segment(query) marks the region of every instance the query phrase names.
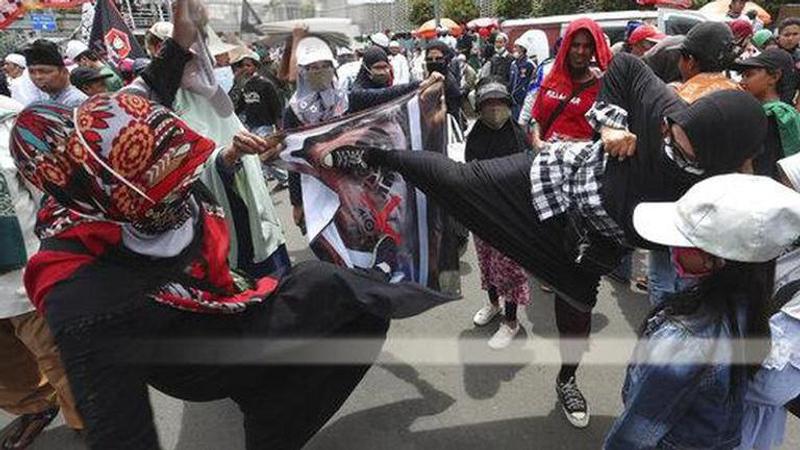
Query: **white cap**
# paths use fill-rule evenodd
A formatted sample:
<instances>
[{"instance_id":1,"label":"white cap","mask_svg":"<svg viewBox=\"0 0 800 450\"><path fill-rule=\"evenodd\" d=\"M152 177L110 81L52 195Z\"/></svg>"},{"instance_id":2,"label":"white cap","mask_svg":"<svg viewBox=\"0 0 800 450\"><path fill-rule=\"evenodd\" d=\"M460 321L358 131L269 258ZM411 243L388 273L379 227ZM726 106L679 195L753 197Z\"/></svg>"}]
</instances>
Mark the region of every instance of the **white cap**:
<instances>
[{"instance_id":1,"label":"white cap","mask_svg":"<svg viewBox=\"0 0 800 450\"><path fill-rule=\"evenodd\" d=\"M80 41L76 40L70 40L67 44L65 53L66 57L74 62L76 62L77 57L83 53L89 50L88 46L84 43Z\"/></svg>"},{"instance_id":2,"label":"white cap","mask_svg":"<svg viewBox=\"0 0 800 450\"><path fill-rule=\"evenodd\" d=\"M149 33L153 35L162 41L172 37L173 31L173 23L169 22L162 21L154 23L148 30L148 34Z\"/></svg>"},{"instance_id":3,"label":"white cap","mask_svg":"<svg viewBox=\"0 0 800 450\"><path fill-rule=\"evenodd\" d=\"M793 155L779 160L778 159L777 163L781 170L792 185L795 190L800 190L800 152Z\"/></svg>"},{"instance_id":4,"label":"white cap","mask_svg":"<svg viewBox=\"0 0 800 450\"><path fill-rule=\"evenodd\" d=\"M26 61L24 56L20 54L16 53L9 53L4 59L5 62L11 63L23 68L27 67Z\"/></svg>"},{"instance_id":5,"label":"white cap","mask_svg":"<svg viewBox=\"0 0 800 450\"><path fill-rule=\"evenodd\" d=\"M370 39L374 44L385 48L389 46L390 42L389 38L383 33L378 32L380 33L375 33L370 36Z\"/></svg>"},{"instance_id":6,"label":"white cap","mask_svg":"<svg viewBox=\"0 0 800 450\"><path fill-rule=\"evenodd\" d=\"M388 46L390 48L402 48L401 44L398 41L394 40L390 42Z\"/></svg>"},{"instance_id":7,"label":"white cap","mask_svg":"<svg viewBox=\"0 0 800 450\"><path fill-rule=\"evenodd\" d=\"M800 238L800 194L767 177L738 174L730 174L710 178L696 184L675 203L642 203L635 208L633 222L636 232L649 241L673 247L694 247L716 256L732 261L751 262L765 262L776 258Z\"/></svg>"},{"instance_id":8,"label":"white cap","mask_svg":"<svg viewBox=\"0 0 800 450\"><path fill-rule=\"evenodd\" d=\"M502 32L498 32L496 35L495 39L499 39L501 38L508 42L508 36L506 33Z\"/></svg>"},{"instance_id":9,"label":"white cap","mask_svg":"<svg viewBox=\"0 0 800 450\"><path fill-rule=\"evenodd\" d=\"M303 38L298 44L296 48L296 61L299 66L304 66L321 61L328 61L335 65L336 64L336 60L330 47L326 42L319 38L311 36Z\"/></svg>"},{"instance_id":10,"label":"white cap","mask_svg":"<svg viewBox=\"0 0 800 450\"><path fill-rule=\"evenodd\" d=\"M261 61L260 55L256 52L247 48L245 51L241 51L232 56L230 60L231 65L237 64L245 59L251 59L257 62Z\"/></svg>"}]
</instances>

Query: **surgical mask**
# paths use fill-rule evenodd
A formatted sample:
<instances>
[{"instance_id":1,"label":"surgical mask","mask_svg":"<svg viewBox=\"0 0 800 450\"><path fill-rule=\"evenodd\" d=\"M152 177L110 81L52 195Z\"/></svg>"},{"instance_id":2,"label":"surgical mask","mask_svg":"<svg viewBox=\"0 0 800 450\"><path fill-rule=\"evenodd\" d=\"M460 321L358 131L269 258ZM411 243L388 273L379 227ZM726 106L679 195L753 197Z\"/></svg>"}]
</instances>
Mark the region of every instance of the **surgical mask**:
<instances>
[{"instance_id":1,"label":"surgical mask","mask_svg":"<svg viewBox=\"0 0 800 450\"><path fill-rule=\"evenodd\" d=\"M305 76L310 88L316 92L320 92L331 88L334 76L334 70L330 67L319 69L307 70Z\"/></svg>"},{"instance_id":2,"label":"surgical mask","mask_svg":"<svg viewBox=\"0 0 800 450\"><path fill-rule=\"evenodd\" d=\"M426 69L429 74L436 72L441 73L439 74L446 75L446 63L440 60L438 61L426 61Z\"/></svg>"},{"instance_id":3,"label":"surgical mask","mask_svg":"<svg viewBox=\"0 0 800 450\"><path fill-rule=\"evenodd\" d=\"M495 47L495 51L498 53L502 53L505 49L505 46L503 45L496 45Z\"/></svg>"},{"instance_id":4,"label":"surgical mask","mask_svg":"<svg viewBox=\"0 0 800 450\"><path fill-rule=\"evenodd\" d=\"M521 55L519 52L514 52L513 51L512 56L514 59L519 59Z\"/></svg>"},{"instance_id":5,"label":"surgical mask","mask_svg":"<svg viewBox=\"0 0 800 450\"><path fill-rule=\"evenodd\" d=\"M494 130L500 130L511 117L511 112L510 107L503 105L499 106L486 106L481 109L480 113L480 117L484 124L485 124L490 128Z\"/></svg>"},{"instance_id":6,"label":"surgical mask","mask_svg":"<svg viewBox=\"0 0 800 450\"><path fill-rule=\"evenodd\" d=\"M234 82L234 75L231 66L220 67L214 68L214 76L218 84L226 93L230 91L233 86Z\"/></svg>"}]
</instances>

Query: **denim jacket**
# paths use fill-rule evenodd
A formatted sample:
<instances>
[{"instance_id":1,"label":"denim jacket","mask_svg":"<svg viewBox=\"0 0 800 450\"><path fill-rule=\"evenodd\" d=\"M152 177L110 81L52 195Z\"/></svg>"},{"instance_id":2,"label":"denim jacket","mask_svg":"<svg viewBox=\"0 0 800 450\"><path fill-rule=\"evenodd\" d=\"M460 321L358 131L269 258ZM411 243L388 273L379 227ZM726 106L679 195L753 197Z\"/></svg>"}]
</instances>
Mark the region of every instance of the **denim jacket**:
<instances>
[{"instance_id":1,"label":"denim jacket","mask_svg":"<svg viewBox=\"0 0 800 450\"><path fill-rule=\"evenodd\" d=\"M615 422L606 438L604 449L730 449L739 444L746 377L745 368L728 365L735 351L728 338L740 337L745 317L740 313L737 318L738 326L736 332L729 317L700 310L688 316L669 317L663 311L648 320L644 334L634 353L634 359L628 367L622 394L625 409ZM662 364L639 364L650 358L661 360Z\"/></svg>"}]
</instances>

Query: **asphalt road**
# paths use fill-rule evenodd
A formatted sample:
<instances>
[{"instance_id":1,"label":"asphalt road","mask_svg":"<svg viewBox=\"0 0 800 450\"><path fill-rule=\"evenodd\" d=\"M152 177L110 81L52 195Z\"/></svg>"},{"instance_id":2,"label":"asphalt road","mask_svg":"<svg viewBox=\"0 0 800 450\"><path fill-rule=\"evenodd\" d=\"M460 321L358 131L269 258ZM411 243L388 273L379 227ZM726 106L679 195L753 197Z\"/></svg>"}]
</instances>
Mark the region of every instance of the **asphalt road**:
<instances>
[{"instance_id":1,"label":"asphalt road","mask_svg":"<svg viewBox=\"0 0 800 450\"><path fill-rule=\"evenodd\" d=\"M472 314L484 303L474 250L471 246L462 259L462 290L465 299L443 306L416 318L393 322L381 364L374 366L338 413L307 445L307 450L440 449L599 449L606 432L621 409L620 392L628 349L602 346L604 357L619 360L619 364L586 364L578 371L578 380L589 402L592 416L590 426L582 430L573 429L563 417L556 403L554 380L559 367L550 357L546 363L529 363L526 359L494 365L452 363L453 358L474 359L476 355L490 354L483 344L497 328L496 322L478 330L471 323ZM239 449L244 448L240 413L231 401L221 401L201 404L179 401L152 391L152 403L163 447L167 449L194 450ZM593 338L631 338L649 308L645 297L604 281L593 320ZM524 347L547 341L556 336L552 297L537 288L533 290L533 304L520 314L524 331L512 347L493 356L508 360L522 354ZM32 448L39 450L68 450L85 448L80 439L64 426L60 417L39 439ZM312 257L305 242L291 222L287 192L275 194L275 200L284 222L292 257L298 261ZM411 362L431 355L396 344L422 338L436 338L443 364ZM800 421L790 419L784 449L800 449ZM0 412L0 426L4 426L12 417Z\"/></svg>"}]
</instances>

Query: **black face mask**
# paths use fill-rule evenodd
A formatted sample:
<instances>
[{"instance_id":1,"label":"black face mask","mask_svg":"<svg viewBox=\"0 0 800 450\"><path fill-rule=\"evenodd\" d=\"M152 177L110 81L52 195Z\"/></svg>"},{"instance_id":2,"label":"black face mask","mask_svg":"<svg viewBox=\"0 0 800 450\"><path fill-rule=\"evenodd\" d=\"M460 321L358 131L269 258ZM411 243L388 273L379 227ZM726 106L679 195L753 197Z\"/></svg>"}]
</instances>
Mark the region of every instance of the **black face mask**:
<instances>
[{"instance_id":1,"label":"black face mask","mask_svg":"<svg viewBox=\"0 0 800 450\"><path fill-rule=\"evenodd\" d=\"M429 74L432 73L437 72L443 75L446 75L446 71L447 67L446 63L443 61L427 61L426 64L426 68Z\"/></svg>"}]
</instances>

